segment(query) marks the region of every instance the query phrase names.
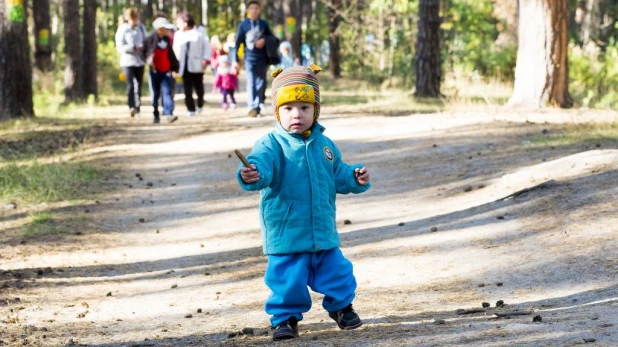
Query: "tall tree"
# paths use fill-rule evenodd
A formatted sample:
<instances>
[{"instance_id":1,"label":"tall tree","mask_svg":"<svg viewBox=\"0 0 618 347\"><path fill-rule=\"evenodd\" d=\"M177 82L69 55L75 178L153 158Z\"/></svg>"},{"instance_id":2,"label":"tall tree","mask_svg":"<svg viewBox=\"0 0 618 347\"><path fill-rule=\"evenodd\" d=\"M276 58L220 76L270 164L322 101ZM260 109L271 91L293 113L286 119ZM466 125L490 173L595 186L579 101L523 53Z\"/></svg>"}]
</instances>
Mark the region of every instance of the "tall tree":
<instances>
[{"instance_id":1,"label":"tall tree","mask_svg":"<svg viewBox=\"0 0 618 347\"><path fill-rule=\"evenodd\" d=\"M51 71L53 67L52 62L51 29L50 4L49 0L33 0L33 6L32 11L34 19L35 51L34 58L35 56L35 64L38 69L44 72Z\"/></svg>"},{"instance_id":2,"label":"tall tree","mask_svg":"<svg viewBox=\"0 0 618 347\"><path fill-rule=\"evenodd\" d=\"M82 83L80 60L80 28L79 1L73 0L63 0L64 33L65 45L65 71L64 75L65 97L65 102L82 101L84 96L82 90L81 81Z\"/></svg>"},{"instance_id":3,"label":"tall tree","mask_svg":"<svg viewBox=\"0 0 618 347\"><path fill-rule=\"evenodd\" d=\"M518 46L514 90L508 104L512 106L518 106L538 108L552 105L567 108L572 106L573 102L568 90L568 33L567 29L568 5L568 0L519 0Z\"/></svg>"},{"instance_id":4,"label":"tall tree","mask_svg":"<svg viewBox=\"0 0 618 347\"><path fill-rule=\"evenodd\" d=\"M329 35L330 57L330 73L333 78L337 78L341 77L341 59L340 34L340 26L342 18L341 16L342 0L331 0L328 13L329 13Z\"/></svg>"},{"instance_id":5,"label":"tall tree","mask_svg":"<svg viewBox=\"0 0 618 347\"><path fill-rule=\"evenodd\" d=\"M97 46L96 23L96 18L97 0L84 0L83 7L83 36L82 57L81 61L82 67L81 73L83 92L83 96L94 95L96 99L98 95L97 90Z\"/></svg>"},{"instance_id":6,"label":"tall tree","mask_svg":"<svg viewBox=\"0 0 618 347\"><path fill-rule=\"evenodd\" d=\"M420 0L419 7L419 15L415 62L416 66L415 96L420 97L440 97L440 84L442 74L440 60L440 26L441 22L440 13L440 0Z\"/></svg>"},{"instance_id":7,"label":"tall tree","mask_svg":"<svg viewBox=\"0 0 618 347\"><path fill-rule=\"evenodd\" d=\"M27 17L27 0L17 4L13 1L0 0L0 121L25 116L30 116L34 115L32 95L32 66L30 62L30 50L28 38Z\"/></svg>"}]
</instances>

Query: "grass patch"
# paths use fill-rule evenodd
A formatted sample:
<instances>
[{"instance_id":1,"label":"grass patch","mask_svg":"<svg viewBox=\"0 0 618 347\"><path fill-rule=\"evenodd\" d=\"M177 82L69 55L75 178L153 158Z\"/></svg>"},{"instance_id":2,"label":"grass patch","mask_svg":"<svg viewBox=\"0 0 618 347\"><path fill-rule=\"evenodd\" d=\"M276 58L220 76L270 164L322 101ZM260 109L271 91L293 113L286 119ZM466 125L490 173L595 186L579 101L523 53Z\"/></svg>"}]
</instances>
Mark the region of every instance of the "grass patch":
<instances>
[{"instance_id":1,"label":"grass patch","mask_svg":"<svg viewBox=\"0 0 618 347\"><path fill-rule=\"evenodd\" d=\"M76 217L72 217L68 219L63 219L55 218L50 212L29 212L30 223L29 223L23 227L22 231L25 236L31 236L55 234L67 233L70 232L87 221L87 217L83 216Z\"/></svg>"},{"instance_id":2,"label":"grass patch","mask_svg":"<svg viewBox=\"0 0 618 347\"><path fill-rule=\"evenodd\" d=\"M546 134L536 134L527 139L536 147L559 146L569 146L579 144L583 144L595 146L605 144L618 144L618 124L614 123L593 123L589 124L581 124L567 125L561 129L551 130Z\"/></svg>"},{"instance_id":3,"label":"grass patch","mask_svg":"<svg viewBox=\"0 0 618 347\"><path fill-rule=\"evenodd\" d=\"M57 162L44 164L36 162L32 164L18 165L12 162L0 168L0 201L5 202L35 203L77 199L88 194L88 189L91 183L100 179L106 175L105 171L94 166L82 163Z\"/></svg>"}]
</instances>

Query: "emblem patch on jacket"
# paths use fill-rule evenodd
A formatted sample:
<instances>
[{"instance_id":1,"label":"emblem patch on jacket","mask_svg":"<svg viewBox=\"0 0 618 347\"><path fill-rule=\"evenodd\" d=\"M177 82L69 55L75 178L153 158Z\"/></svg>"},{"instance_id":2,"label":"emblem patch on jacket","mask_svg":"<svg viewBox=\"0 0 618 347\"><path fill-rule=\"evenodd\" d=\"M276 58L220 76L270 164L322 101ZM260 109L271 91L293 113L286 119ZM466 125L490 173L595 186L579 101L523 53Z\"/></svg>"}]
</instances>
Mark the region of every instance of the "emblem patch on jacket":
<instances>
[{"instance_id":1,"label":"emblem patch on jacket","mask_svg":"<svg viewBox=\"0 0 618 347\"><path fill-rule=\"evenodd\" d=\"M333 162L334 158L334 155L332 151L329 147L324 147L324 154L325 156L329 161Z\"/></svg>"}]
</instances>

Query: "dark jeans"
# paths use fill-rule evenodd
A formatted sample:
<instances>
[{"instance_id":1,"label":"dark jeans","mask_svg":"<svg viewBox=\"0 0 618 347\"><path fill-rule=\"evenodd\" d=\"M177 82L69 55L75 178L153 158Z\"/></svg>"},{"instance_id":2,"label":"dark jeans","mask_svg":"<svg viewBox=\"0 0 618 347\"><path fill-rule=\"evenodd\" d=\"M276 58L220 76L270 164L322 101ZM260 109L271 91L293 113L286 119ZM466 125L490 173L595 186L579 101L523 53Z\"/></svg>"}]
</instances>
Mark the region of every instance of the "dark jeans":
<instances>
[{"instance_id":1,"label":"dark jeans","mask_svg":"<svg viewBox=\"0 0 618 347\"><path fill-rule=\"evenodd\" d=\"M232 103L236 105L236 101L234 95L234 89L222 89L223 99L223 103L226 104L228 103L228 94L230 98Z\"/></svg>"},{"instance_id":2,"label":"dark jeans","mask_svg":"<svg viewBox=\"0 0 618 347\"><path fill-rule=\"evenodd\" d=\"M159 119L159 112L158 108L159 104L159 99L161 96L163 109L163 115L172 115L174 110L174 104L172 84L173 84L173 78L169 75L165 73L151 71L149 75L152 97L152 105L154 108L154 117Z\"/></svg>"},{"instance_id":3,"label":"dark jeans","mask_svg":"<svg viewBox=\"0 0 618 347\"><path fill-rule=\"evenodd\" d=\"M249 108L256 109L259 113L260 109L259 105L265 101L266 80L267 64L263 62L249 62L245 61L248 103Z\"/></svg>"},{"instance_id":4,"label":"dark jeans","mask_svg":"<svg viewBox=\"0 0 618 347\"><path fill-rule=\"evenodd\" d=\"M141 88L144 72L144 66L133 66L129 67L122 67L122 71L126 78L128 103L129 108L134 109L139 113L140 107Z\"/></svg>"},{"instance_id":5,"label":"dark jeans","mask_svg":"<svg viewBox=\"0 0 618 347\"><path fill-rule=\"evenodd\" d=\"M185 95L185 103L187 108L189 112L195 112L196 109L195 102L193 95L194 88L197 95L197 107L202 108L204 104L204 94L203 73L197 73L185 72L183 75L183 84Z\"/></svg>"}]
</instances>

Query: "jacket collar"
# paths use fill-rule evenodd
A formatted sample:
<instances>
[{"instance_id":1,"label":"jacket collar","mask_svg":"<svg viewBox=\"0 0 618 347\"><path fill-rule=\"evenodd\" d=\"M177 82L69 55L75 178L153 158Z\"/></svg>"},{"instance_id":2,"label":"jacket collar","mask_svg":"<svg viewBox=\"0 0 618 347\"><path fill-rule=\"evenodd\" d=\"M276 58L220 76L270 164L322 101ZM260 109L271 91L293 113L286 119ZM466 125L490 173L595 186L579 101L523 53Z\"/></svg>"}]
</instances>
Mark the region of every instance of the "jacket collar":
<instances>
[{"instance_id":1,"label":"jacket collar","mask_svg":"<svg viewBox=\"0 0 618 347\"><path fill-rule=\"evenodd\" d=\"M304 141L311 142L317 138L322 135L326 128L317 122L316 122L311 129L312 133L306 140L302 135L291 133L284 129L280 123L281 122L276 122L275 127L275 132L279 135L285 138L291 139L295 141L299 141L303 142Z\"/></svg>"}]
</instances>

